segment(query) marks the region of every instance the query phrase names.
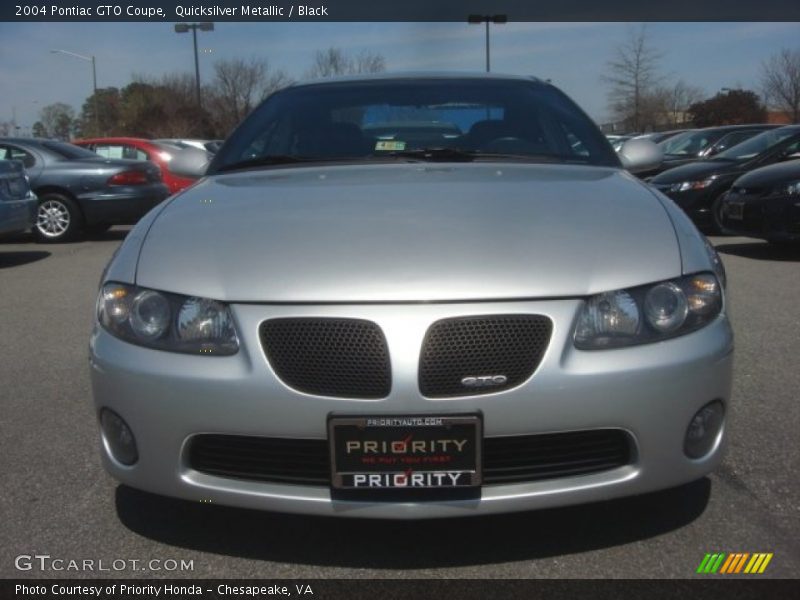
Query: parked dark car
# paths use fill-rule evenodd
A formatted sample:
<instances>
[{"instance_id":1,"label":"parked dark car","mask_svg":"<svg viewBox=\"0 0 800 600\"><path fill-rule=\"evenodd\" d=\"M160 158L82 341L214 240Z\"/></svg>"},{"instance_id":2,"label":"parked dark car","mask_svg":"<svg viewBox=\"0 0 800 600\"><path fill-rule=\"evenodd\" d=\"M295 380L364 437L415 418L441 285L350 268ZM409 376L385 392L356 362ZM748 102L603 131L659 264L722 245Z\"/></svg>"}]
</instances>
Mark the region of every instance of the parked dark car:
<instances>
[{"instance_id":1,"label":"parked dark car","mask_svg":"<svg viewBox=\"0 0 800 600\"><path fill-rule=\"evenodd\" d=\"M0 160L0 234L6 234L22 232L31 228L35 222L37 206L37 200L35 195L31 190L22 163L17 161Z\"/></svg>"},{"instance_id":2,"label":"parked dark car","mask_svg":"<svg viewBox=\"0 0 800 600\"><path fill-rule=\"evenodd\" d=\"M793 160L788 162L772 165L751 171L737 179L723 199L720 208L720 220L724 230L729 233L764 239L773 243L800 243L800 160Z\"/></svg>"},{"instance_id":3,"label":"parked dark car","mask_svg":"<svg viewBox=\"0 0 800 600\"><path fill-rule=\"evenodd\" d=\"M759 134L767 130L779 127L778 125L762 124L753 124L749 125L734 125L706 128L687 131L664 140L658 144L664 153L664 160L659 168L646 172L637 174L642 178L651 177L667 170L704 158L709 158L749 138Z\"/></svg>"},{"instance_id":4,"label":"parked dark car","mask_svg":"<svg viewBox=\"0 0 800 600\"><path fill-rule=\"evenodd\" d=\"M169 195L169 190L163 182L159 168L151 162L120 159L105 159L88 150L66 143L36 138L0 138L0 159L20 160L26 168L32 188L38 197L37 219L33 231L39 241L48 242L66 241L75 237L81 231L93 232L102 231L114 224L132 224Z\"/></svg>"},{"instance_id":5,"label":"parked dark car","mask_svg":"<svg viewBox=\"0 0 800 600\"><path fill-rule=\"evenodd\" d=\"M764 132L709 159L690 163L664 172L648 180L652 185L673 199L700 227L720 231L719 210L723 195L728 191L735 180L745 173L764 166L800 157L800 125L793 125Z\"/></svg>"}]
</instances>

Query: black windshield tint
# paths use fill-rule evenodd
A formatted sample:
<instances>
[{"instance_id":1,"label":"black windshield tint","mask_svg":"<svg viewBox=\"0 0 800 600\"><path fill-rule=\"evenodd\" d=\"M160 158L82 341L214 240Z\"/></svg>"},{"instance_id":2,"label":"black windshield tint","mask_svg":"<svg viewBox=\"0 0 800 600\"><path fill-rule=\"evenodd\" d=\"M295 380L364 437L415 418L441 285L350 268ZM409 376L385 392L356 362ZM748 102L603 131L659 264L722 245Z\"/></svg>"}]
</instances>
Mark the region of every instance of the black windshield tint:
<instances>
[{"instance_id":1,"label":"black windshield tint","mask_svg":"<svg viewBox=\"0 0 800 600\"><path fill-rule=\"evenodd\" d=\"M551 86L530 81L491 79L411 79L327 83L289 88L273 96L260 106L233 134L210 168L210 173L274 156L292 156L310 160L371 159L404 155L417 150L436 150L440 159L443 149L472 153L477 158L502 155L536 158L556 158L555 162L571 162L618 167L618 159L593 122L563 94Z\"/></svg>"},{"instance_id":2,"label":"black windshield tint","mask_svg":"<svg viewBox=\"0 0 800 600\"><path fill-rule=\"evenodd\" d=\"M800 133L800 128L781 128L764 132L726 150L717 154L715 158L731 160L746 160L754 157L777 145L792 136Z\"/></svg>"}]
</instances>

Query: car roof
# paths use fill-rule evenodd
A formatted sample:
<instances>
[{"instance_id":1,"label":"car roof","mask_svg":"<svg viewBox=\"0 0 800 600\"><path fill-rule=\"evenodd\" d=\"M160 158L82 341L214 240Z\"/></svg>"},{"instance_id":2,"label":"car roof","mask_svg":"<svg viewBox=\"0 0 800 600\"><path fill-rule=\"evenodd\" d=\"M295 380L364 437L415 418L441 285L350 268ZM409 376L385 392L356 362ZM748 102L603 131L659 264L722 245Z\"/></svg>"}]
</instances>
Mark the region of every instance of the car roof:
<instances>
[{"instance_id":1,"label":"car roof","mask_svg":"<svg viewBox=\"0 0 800 600\"><path fill-rule=\"evenodd\" d=\"M417 80L458 80L471 79L476 80L513 81L546 83L537 77L496 73L492 73L468 71L463 72L453 71L411 71L407 72L386 72L382 73L339 76L324 78L300 80L286 87L299 87L311 85L321 85L345 83L360 83Z\"/></svg>"},{"instance_id":2,"label":"car roof","mask_svg":"<svg viewBox=\"0 0 800 600\"><path fill-rule=\"evenodd\" d=\"M78 144L83 143L110 142L113 143L137 143L152 144L152 141L144 138L142 138L121 136L119 137L105 137L83 138L76 139L72 143Z\"/></svg>"},{"instance_id":3,"label":"car roof","mask_svg":"<svg viewBox=\"0 0 800 600\"><path fill-rule=\"evenodd\" d=\"M779 128L780 125L764 123L762 124L749 124L738 124L714 126L698 129L697 131L709 130L726 131L731 131L753 129L768 129Z\"/></svg>"},{"instance_id":4,"label":"car roof","mask_svg":"<svg viewBox=\"0 0 800 600\"><path fill-rule=\"evenodd\" d=\"M43 143L48 142L60 142L60 140L56 140L47 138L23 137L0 137L0 142L4 142L22 144L29 144L39 146Z\"/></svg>"}]
</instances>

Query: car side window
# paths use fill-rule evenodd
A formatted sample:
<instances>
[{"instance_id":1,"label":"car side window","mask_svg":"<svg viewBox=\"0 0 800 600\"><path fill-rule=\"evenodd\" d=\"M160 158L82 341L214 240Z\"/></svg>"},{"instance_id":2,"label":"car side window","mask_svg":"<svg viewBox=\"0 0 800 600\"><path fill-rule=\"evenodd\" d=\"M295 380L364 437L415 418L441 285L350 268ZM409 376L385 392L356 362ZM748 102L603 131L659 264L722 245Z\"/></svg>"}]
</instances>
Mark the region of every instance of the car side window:
<instances>
[{"instance_id":1,"label":"car side window","mask_svg":"<svg viewBox=\"0 0 800 600\"><path fill-rule=\"evenodd\" d=\"M148 160L149 156L143 151L131 145L124 145L123 147L122 158L136 160Z\"/></svg>"},{"instance_id":2,"label":"car side window","mask_svg":"<svg viewBox=\"0 0 800 600\"><path fill-rule=\"evenodd\" d=\"M0 145L0 155L6 160L16 160L21 161L26 169L33 167L36 163L36 160L34 156L23 149L13 146Z\"/></svg>"},{"instance_id":3,"label":"car side window","mask_svg":"<svg viewBox=\"0 0 800 600\"><path fill-rule=\"evenodd\" d=\"M105 158L109 159L113 159L122 158L123 150L123 146L118 144L97 144L94 149L95 153Z\"/></svg>"},{"instance_id":4,"label":"car side window","mask_svg":"<svg viewBox=\"0 0 800 600\"><path fill-rule=\"evenodd\" d=\"M800 138L785 148L782 154L783 160L792 160L800 158Z\"/></svg>"}]
</instances>

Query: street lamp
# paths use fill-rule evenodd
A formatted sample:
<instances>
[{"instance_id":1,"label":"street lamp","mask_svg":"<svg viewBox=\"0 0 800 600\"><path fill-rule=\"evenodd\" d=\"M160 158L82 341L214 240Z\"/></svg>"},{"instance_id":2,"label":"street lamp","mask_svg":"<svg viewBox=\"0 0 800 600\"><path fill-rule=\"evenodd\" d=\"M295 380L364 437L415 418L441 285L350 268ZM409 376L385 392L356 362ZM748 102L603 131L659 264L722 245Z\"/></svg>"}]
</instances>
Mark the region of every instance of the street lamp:
<instances>
[{"instance_id":1,"label":"street lamp","mask_svg":"<svg viewBox=\"0 0 800 600\"><path fill-rule=\"evenodd\" d=\"M87 56L60 49L50 49L51 53L68 55L85 61L91 62L92 66L93 86L94 121L97 135L100 135L98 105L97 90L96 65L95 56Z\"/></svg>"},{"instance_id":2,"label":"street lamp","mask_svg":"<svg viewBox=\"0 0 800 600\"><path fill-rule=\"evenodd\" d=\"M490 22L497 24L503 24L507 23L507 15L503 14L491 15L482 15L472 14L468 16L468 24L476 24L485 23L486 27L486 72L490 72L490 39L489 26Z\"/></svg>"},{"instance_id":3,"label":"street lamp","mask_svg":"<svg viewBox=\"0 0 800 600\"><path fill-rule=\"evenodd\" d=\"M214 26L213 22L202 22L200 23L181 23L175 24L174 29L176 33L186 33L191 29L193 36L193 42L196 80L196 98L198 107L201 107L200 82L199 66L197 40L197 30L206 31L214 31Z\"/></svg>"}]
</instances>

